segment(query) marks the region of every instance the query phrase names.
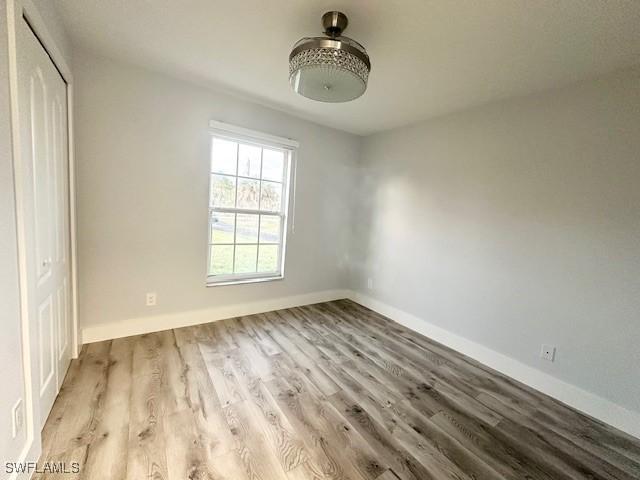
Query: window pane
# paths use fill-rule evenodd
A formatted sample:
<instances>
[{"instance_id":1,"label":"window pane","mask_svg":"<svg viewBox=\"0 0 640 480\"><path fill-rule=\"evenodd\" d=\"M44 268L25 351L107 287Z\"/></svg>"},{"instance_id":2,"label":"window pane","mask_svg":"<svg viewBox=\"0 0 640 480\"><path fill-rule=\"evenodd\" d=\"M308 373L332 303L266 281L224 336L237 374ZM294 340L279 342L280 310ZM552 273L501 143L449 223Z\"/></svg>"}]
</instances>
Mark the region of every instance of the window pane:
<instances>
[{"instance_id":1,"label":"window pane","mask_svg":"<svg viewBox=\"0 0 640 480\"><path fill-rule=\"evenodd\" d=\"M261 201L260 206L260 210L265 211L280 211L281 206L282 184L271 182L262 182Z\"/></svg>"},{"instance_id":2,"label":"window pane","mask_svg":"<svg viewBox=\"0 0 640 480\"><path fill-rule=\"evenodd\" d=\"M256 272L256 265L257 245L236 245L235 262L235 273L251 273Z\"/></svg>"},{"instance_id":3,"label":"window pane","mask_svg":"<svg viewBox=\"0 0 640 480\"><path fill-rule=\"evenodd\" d=\"M276 272L278 269L278 245L260 245L258 259L258 272Z\"/></svg>"},{"instance_id":4,"label":"window pane","mask_svg":"<svg viewBox=\"0 0 640 480\"><path fill-rule=\"evenodd\" d=\"M234 242L235 214L231 213L227 213L213 212L211 219L211 243L219 243L233 244Z\"/></svg>"},{"instance_id":5,"label":"window pane","mask_svg":"<svg viewBox=\"0 0 640 480\"><path fill-rule=\"evenodd\" d=\"M239 154L238 175L256 178L260 178L261 148L254 146L239 144Z\"/></svg>"},{"instance_id":6,"label":"window pane","mask_svg":"<svg viewBox=\"0 0 640 480\"><path fill-rule=\"evenodd\" d=\"M263 155L262 178L266 180L270 180L282 182L283 180L284 152L265 149L263 150Z\"/></svg>"},{"instance_id":7,"label":"window pane","mask_svg":"<svg viewBox=\"0 0 640 480\"><path fill-rule=\"evenodd\" d=\"M267 215L261 215L260 224L260 243L279 243L280 239L280 225L281 219L279 216Z\"/></svg>"},{"instance_id":8,"label":"window pane","mask_svg":"<svg viewBox=\"0 0 640 480\"><path fill-rule=\"evenodd\" d=\"M257 243L258 239L258 215L246 214L237 214L236 243Z\"/></svg>"},{"instance_id":9,"label":"window pane","mask_svg":"<svg viewBox=\"0 0 640 480\"><path fill-rule=\"evenodd\" d=\"M238 185L237 208L258 210L259 182L258 180L254 180L239 178L238 181Z\"/></svg>"},{"instance_id":10,"label":"window pane","mask_svg":"<svg viewBox=\"0 0 640 480\"><path fill-rule=\"evenodd\" d=\"M236 178L222 175L211 175L211 205L220 208L233 208L235 203L235 198Z\"/></svg>"},{"instance_id":11,"label":"window pane","mask_svg":"<svg viewBox=\"0 0 640 480\"><path fill-rule=\"evenodd\" d=\"M237 143L219 138L214 138L212 144L212 173L220 173L234 175L236 174L237 150Z\"/></svg>"},{"instance_id":12,"label":"window pane","mask_svg":"<svg viewBox=\"0 0 640 480\"><path fill-rule=\"evenodd\" d=\"M209 275L233 274L233 251L234 247L231 245L212 245L210 248L211 255L209 269Z\"/></svg>"}]
</instances>

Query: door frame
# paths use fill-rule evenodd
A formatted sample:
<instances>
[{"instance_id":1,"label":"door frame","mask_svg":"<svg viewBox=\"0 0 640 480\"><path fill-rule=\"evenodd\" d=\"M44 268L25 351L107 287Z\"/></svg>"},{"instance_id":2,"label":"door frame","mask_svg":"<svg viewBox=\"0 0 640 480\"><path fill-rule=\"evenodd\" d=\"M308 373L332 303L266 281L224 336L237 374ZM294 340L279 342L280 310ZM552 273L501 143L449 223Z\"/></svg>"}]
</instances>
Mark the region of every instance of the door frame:
<instances>
[{"instance_id":1,"label":"door frame","mask_svg":"<svg viewBox=\"0 0 640 480\"><path fill-rule=\"evenodd\" d=\"M32 0L7 0L7 15L9 78L11 125L17 233L19 281L22 340L22 357L24 381L26 432L26 441L19 461L28 460L37 460L41 449L39 432L40 426L36 419L36 412L32 380L30 339L31 335L28 314L29 298L27 260L29 253L26 248L26 217L25 208L26 194L23 190L25 160L22 156L20 137L20 113L18 85L18 58L17 43L18 31L24 16L66 83L67 97L67 127L69 218L71 297L71 312L72 328L71 351L72 358L78 358L80 343L78 324L77 263L76 175L73 133L74 129L73 90L74 83L71 69Z\"/></svg>"}]
</instances>

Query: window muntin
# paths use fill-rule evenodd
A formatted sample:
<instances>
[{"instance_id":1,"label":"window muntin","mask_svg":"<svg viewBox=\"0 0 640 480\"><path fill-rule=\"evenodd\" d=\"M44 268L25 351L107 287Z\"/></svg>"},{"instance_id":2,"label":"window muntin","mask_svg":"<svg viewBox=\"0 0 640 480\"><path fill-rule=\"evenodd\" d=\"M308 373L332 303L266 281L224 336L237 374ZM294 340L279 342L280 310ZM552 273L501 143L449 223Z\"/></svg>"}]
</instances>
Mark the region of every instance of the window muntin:
<instances>
[{"instance_id":1,"label":"window muntin","mask_svg":"<svg viewBox=\"0 0 640 480\"><path fill-rule=\"evenodd\" d=\"M214 134L212 138L211 153L207 279L209 284L230 283L253 280L281 278L283 274L288 192L289 188L288 182L292 151L258 141L229 138Z\"/></svg>"}]
</instances>

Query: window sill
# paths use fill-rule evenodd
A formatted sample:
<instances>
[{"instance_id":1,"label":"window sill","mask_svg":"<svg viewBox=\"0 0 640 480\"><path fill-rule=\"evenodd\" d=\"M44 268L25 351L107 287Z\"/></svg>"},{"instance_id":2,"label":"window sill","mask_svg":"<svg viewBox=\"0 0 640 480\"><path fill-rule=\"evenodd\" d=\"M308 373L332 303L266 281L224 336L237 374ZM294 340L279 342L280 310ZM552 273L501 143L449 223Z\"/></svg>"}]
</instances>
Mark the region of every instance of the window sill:
<instances>
[{"instance_id":1,"label":"window sill","mask_svg":"<svg viewBox=\"0 0 640 480\"><path fill-rule=\"evenodd\" d=\"M277 275L275 276L254 278L236 279L218 280L220 281L212 280L208 279L206 283L207 288L211 287L224 286L246 284L267 282L272 281L283 280L285 276L281 275Z\"/></svg>"}]
</instances>

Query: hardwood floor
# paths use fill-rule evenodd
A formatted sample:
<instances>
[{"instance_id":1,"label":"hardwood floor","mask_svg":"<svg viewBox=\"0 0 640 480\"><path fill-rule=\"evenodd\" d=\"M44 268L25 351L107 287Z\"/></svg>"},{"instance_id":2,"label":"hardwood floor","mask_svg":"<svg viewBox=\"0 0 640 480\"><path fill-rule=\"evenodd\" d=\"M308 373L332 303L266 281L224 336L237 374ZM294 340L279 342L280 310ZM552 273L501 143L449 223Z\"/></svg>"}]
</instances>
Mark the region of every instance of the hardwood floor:
<instances>
[{"instance_id":1,"label":"hardwood floor","mask_svg":"<svg viewBox=\"0 0 640 480\"><path fill-rule=\"evenodd\" d=\"M541 479L640 479L640 441L567 407L554 400L348 300L343 300L86 345L79 359L74 361L43 432L43 462L80 462L80 473L62 478L160 480L316 480ZM49 478L44 473L33 478Z\"/></svg>"}]
</instances>

